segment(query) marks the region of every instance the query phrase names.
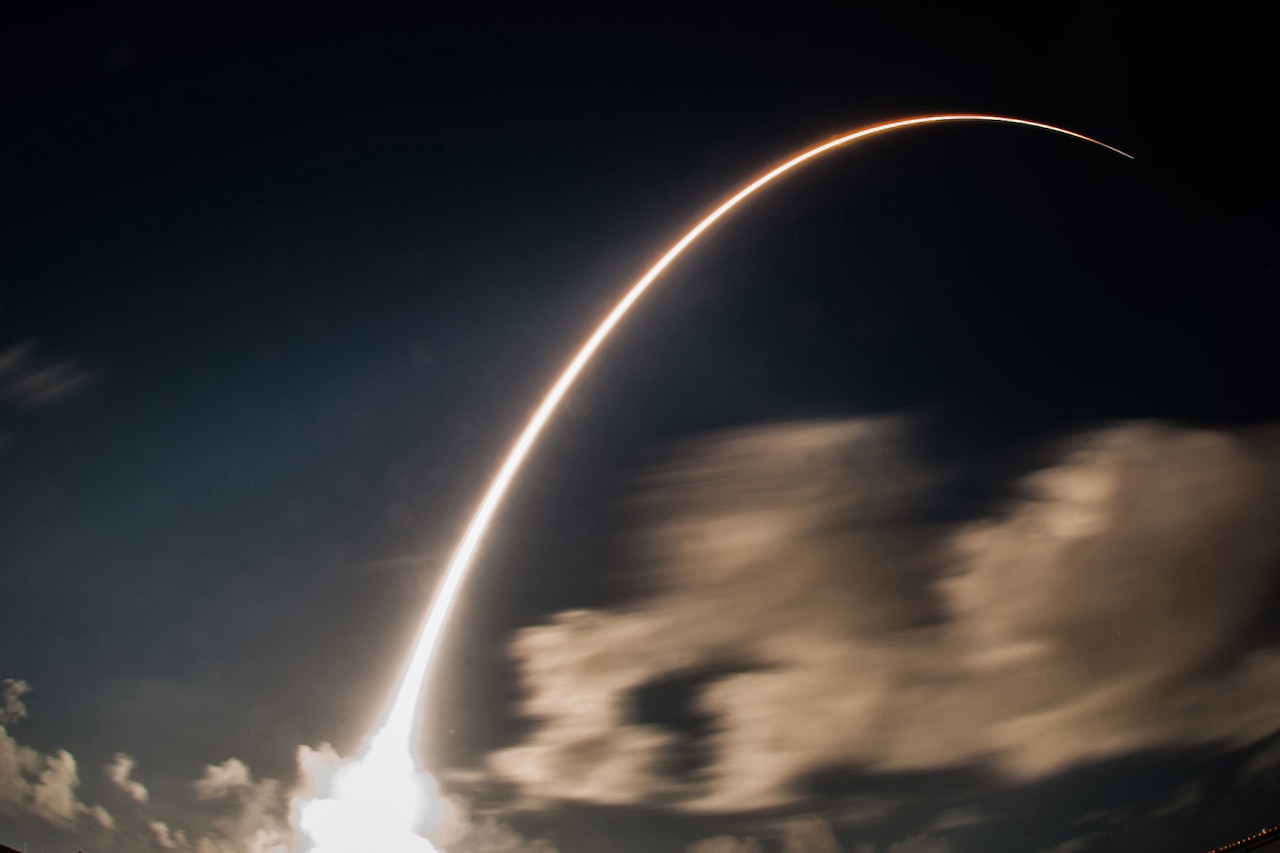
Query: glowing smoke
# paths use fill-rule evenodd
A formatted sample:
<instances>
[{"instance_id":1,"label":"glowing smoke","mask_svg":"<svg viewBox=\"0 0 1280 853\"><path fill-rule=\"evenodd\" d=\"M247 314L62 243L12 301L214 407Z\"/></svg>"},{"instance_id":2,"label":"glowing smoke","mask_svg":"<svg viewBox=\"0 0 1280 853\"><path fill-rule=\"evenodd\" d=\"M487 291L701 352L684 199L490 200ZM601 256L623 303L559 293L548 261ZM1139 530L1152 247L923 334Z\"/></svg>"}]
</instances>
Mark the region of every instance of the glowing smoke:
<instances>
[{"instance_id":1,"label":"glowing smoke","mask_svg":"<svg viewBox=\"0 0 1280 853\"><path fill-rule=\"evenodd\" d=\"M373 737L362 755L338 768L330 781L329 797L301 804L298 828L316 844L311 849L317 853L355 853L359 851L377 851L381 853L435 853L436 848L420 834L430 802L431 786L425 775L417 770L411 752L401 740L387 737L389 730L385 729Z\"/></svg>"},{"instance_id":2,"label":"glowing smoke","mask_svg":"<svg viewBox=\"0 0 1280 853\"><path fill-rule=\"evenodd\" d=\"M703 233L754 193L797 167L835 149L875 135L914 126L959 121L1013 124L1046 130L1080 139L1131 159L1131 155L1090 137L1057 126L1010 117L960 114L915 117L886 123L845 134L803 151L751 181L691 228L632 286L589 337L542 400L508 454L470 522L439 587L382 727L373 735L362 753L335 772L328 796L299 804L299 825L317 853L363 853L372 849L384 853L432 853L436 849L418 832L429 804L423 775L417 769L412 756L412 735L423 686L448 618L485 531L529 451L574 381L613 329L656 280Z\"/></svg>"}]
</instances>

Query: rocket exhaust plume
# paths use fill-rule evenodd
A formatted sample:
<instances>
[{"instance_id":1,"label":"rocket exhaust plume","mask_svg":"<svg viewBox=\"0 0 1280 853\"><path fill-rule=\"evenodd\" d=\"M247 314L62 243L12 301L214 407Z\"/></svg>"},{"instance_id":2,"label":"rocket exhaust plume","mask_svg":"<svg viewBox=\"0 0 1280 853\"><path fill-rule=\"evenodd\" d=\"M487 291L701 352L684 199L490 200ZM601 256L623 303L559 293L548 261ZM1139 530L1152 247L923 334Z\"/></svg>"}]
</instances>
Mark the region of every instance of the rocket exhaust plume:
<instances>
[{"instance_id":1,"label":"rocket exhaust plume","mask_svg":"<svg viewBox=\"0 0 1280 853\"><path fill-rule=\"evenodd\" d=\"M368 741L363 752L336 771L327 796L299 804L299 826L310 841L313 853L431 853L436 849L418 833L428 807L425 781L412 756L412 739L421 693L445 626L488 525L538 437L577 378L612 331L663 272L702 235L749 197L798 167L829 152L870 137L915 126L955 122L983 122L1025 126L1074 137L1133 160L1132 155L1100 141L1065 128L1018 118L978 114L947 114L915 117L884 123L841 135L798 153L747 183L694 225L635 282L582 345L544 397L513 444L466 529L434 597L382 727Z\"/></svg>"}]
</instances>

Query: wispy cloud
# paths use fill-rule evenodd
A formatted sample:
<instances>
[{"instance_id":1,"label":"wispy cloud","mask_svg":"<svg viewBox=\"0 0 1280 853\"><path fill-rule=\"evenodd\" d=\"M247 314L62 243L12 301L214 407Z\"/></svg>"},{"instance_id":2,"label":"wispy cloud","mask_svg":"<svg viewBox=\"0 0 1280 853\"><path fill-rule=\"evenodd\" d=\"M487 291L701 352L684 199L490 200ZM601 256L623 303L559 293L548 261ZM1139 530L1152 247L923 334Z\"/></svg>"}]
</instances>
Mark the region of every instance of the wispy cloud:
<instances>
[{"instance_id":1,"label":"wispy cloud","mask_svg":"<svg viewBox=\"0 0 1280 853\"><path fill-rule=\"evenodd\" d=\"M71 361L48 361L37 356L35 343L28 341L0 352L0 400L21 408L37 408L57 402L71 395L87 381L88 374Z\"/></svg>"},{"instance_id":2,"label":"wispy cloud","mask_svg":"<svg viewBox=\"0 0 1280 853\"><path fill-rule=\"evenodd\" d=\"M899 842L889 844L888 853L951 853L953 847L947 839L928 835L918 835Z\"/></svg>"},{"instance_id":3,"label":"wispy cloud","mask_svg":"<svg viewBox=\"0 0 1280 853\"><path fill-rule=\"evenodd\" d=\"M987 818L979 807L968 807L949 810L939 815L930 826L930 830L936 832L950 831L975 826L984 822Z\"/></svg>"},{"instance_id":4,"label":"wispy cloud","mask_svg":"<svg viewBox=\"0 0 1280 853\"><path fill-rule=\"evenodd\" d=\"M843 853L844 849L838 840L829 822L817 816L807 816L776 822L765 834L766 840L762 841L760 837L723 835L697 841L686 848L686 853L760 853L765 849L779 849L784 853ZM951 853L953 847L947 838L928 834L919 834L881 848L869 842L858 842L853 849L854 853L878 853L882 849L887 853Z\"/></svg>"}]
</instances>

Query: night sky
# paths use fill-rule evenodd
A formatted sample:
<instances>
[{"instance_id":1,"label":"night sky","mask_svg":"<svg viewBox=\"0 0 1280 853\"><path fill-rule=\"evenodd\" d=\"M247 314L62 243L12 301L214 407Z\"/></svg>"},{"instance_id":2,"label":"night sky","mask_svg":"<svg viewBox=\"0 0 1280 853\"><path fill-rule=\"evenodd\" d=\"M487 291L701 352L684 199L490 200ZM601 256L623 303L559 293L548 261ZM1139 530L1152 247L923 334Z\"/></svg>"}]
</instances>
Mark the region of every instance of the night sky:
<instances>
[{"instance_id":1,"label":"night sky","mask_svg":"<svg viewBox=\"0 0 1280 853\"><path fill-rule=\"evenodd\" d=\"M1072 139L1023 128L955 124L887 135L813 164L735 213L657 284L566 402L499 515L451 628L425 715L420 760L453 799L446 853L890 853L1204 851L1280 820L1280 431L1274 52L1262 21L1076 4L1007 18L946 5L789 13L524 9L383 18L367 13L153 18L106 11L15 13L0 32L4 119L0 228L0 680L0 843L44 851L267 852L266 833L285 832L299 746L353 754L380 717L444 562L510 440L577 343L644 268L717 200L771 163L838 132L926 112L993 112L1062 125L1132 152L1133 162ZM613 698L617 713L585 723L580 709Z\"/></svg>"}]
</instances>

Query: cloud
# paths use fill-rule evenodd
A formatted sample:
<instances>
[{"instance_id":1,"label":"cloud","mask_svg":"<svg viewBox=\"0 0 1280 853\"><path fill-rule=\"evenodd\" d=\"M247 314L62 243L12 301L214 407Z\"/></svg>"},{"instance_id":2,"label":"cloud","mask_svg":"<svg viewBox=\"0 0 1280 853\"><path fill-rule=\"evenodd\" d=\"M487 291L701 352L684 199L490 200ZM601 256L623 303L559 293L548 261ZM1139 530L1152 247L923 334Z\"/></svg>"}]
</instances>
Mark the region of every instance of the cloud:
<instances>
[{"instance_id":1,"label":"cloud","mask_svg":"<svg viewBox=\"0 0 1280 853\"><path fill-rule=\"evenodd\" d=\"M41 360L34 355L35 347L34 342L25 342L0 352L0 399L14 406L28 409L42 407L62 400L80 388L88 378L88 374L80 370L74 362L50 362Z\"/></svg>"},{"instance_id":2,"label":"cloud","mask_svg":"<svg viewBox=\"0 0 1280 853\"><path fill-rule=\"evenodd\" d=\"M1240 782L1245 782L1251 778L1280 765L1280 738L1274 742L1268 745L1254 756L1250 760L1242 772Z\"/></svg>"},{"instance_id":3,"label":"cloud","mask_svg":"<svg viewBox=\"0 0 1280 853\"><path fill-rule=\"evenodd\" d=\"M8 744L0 742L0 773L14 770L14 765L6 769L4 753L17 752L16 773L12 773L6 782L0 782L0 789L16 796L8 803L8 811L15 812L21 808L55 825L72 826L82 817L87 817L99 826L109 829L114 827L114 820L104 807L82 803L76 793L79 783L78 769L74 757L63 749L51 755L41 756L29 749L15 745L1 728L0 735ZM7 805L0 802L0 809Z\"/></svg>"},{"instance_id":4,"label":"cloud","mask_svg":"<svg viewBox=\"0 0 1280 853\"><path fill-rule=\"evenodd\" d=\"M296 752L296 774L292 781L255 777L247 764L235 757L205 767L200 778L183 787L188 796L156 804L146 787L131 777L137 762L127 754L118 752L104 768L105 777L137 802L139 809L121 826L102 806L85 804L78 798L79 776L75 758L63 749L47 756L18 743L0 725L0 815L34 817L93 839L95 849L118 853L146 851L177 851L181 853L275 853L295 849L300 839L290 821L300 800L324 789L341 760L331 746L299 747ZM546 840L528 839L489 814L474 820L464 801L431 788L431 806L423 830L434 844L450 853L557 853ZM0 693L5 722L19 721L27 715L21 699L30 689L24 681L6 680Z\"/></svg>"},{"instance_id":5,"label":"cloud","mask_svg":"<svg viewBox=\"0 0 1280 853\"><path fill-rule=\"evenodd\" d=\"M70 753L63 750L47 755L17 742L6 728L26 718L28 712L21 698L30 691L30 686L22 680L7 679L0 683L0 802L0 814L16 815L30 814L60 826L73 826L85 818L101 828L112 829L115 823L110 813L100 806L84 804L76 793L80 783L76 761Z\"/></svg>"},{"instance_id":6,"label":"cloud","mask_svg":"<svg viewBox=\"0 0 1280 853\"><path fill-rule=\"evenodd\" d=\"M468 828L460 838L442 848L449 853L555 853L555 847L545 840L539 839L529 840L492 816L488 816Z\"/></svg>"},{"instance_id":7,"label":"cloud","mask_svg":"<svg viewBox=\"0 0 1280 853\"><path fill-rule=\"evenodd\" d=\"M726 835L709 838L698 841L686 847L686 853L761 853L762 849L759 841L750 837L746 838Z\"/></svg>"},{"instance_id":8,"label":"cloud","mask_svg":"<svg viewBox=\"0 0 1280 853\"><path fill-rule=\"evenodd\" d=\"M225 807L218 809L203 831L186 833L188 841L185 849L200 853L271 853L281 848L289 848L297 838L289 822L290 803L297 789L312 783L305 773L312 750L303 746L297 752L300 775L295 785L289 786L279 780L267 778L255 780L247 765L238 759L230 758L220 764L206 766L203 777L192 784L198 801L222 801Z\"/></svg>"},{"instance_id":9,"label":"cloud","mask_svg":"<svg viewBox=\"0 0 1280 853\"><path fill-rule=\"evenodd\" d=\"M206 768L203 777L192 784L195 803L215 801L217 805L184 809L182 803L167 803L167 811L185 814L196 826L182 831L144 812L123 828L103 806L86 804L78 798L79 776L76 759L65 749L46 755L19 743L0 725L0 815L33 817L93 838L97 849L118 851L175 850L190 853L273 853L289 847L294 837L287 818L293 789L274 779L255 780L245 764L234 758ZM141 806L151 804L148 790L130 777L136 764L130 756L119 752L104 768L106 777ZM11 722L27 716L20 697L30 690L24 681L3 681L4 720ZM307 773L317 765L311 758L320 752L303 748L299 750L299 786L311 783Z\"/></svg>"},{"instance_id":10,"label":"cloud","mask_svg":"<svg viewBox=\"0 0 1280 853\"><path fill-rule=\"evenodd\" d=\"M930 826L931 831L947 831L971 827L982 823L987 819L979 807L967 807L948 810L937 817Z\"/></svg>"},{"instance_id":11,"label":"cloud","mask_svg":"<svg viewBox=\"0 0 1280 853\"><path fill-rule=\"evenodd\" d=\"M167 824L161 821L149 821L148 826L160 846L166 849L174 849L187 846L187 840L182 832L174 833Z\"/></svg>"},{"instance_id":12,"label":"cloud","mask_svg":"<svg viewBox=\"0 0 1280 853\"><path fill-rule=\"evenodd\" d=\"M1178 789L1169 800L1159 805L1149 812L1151 817L1166 817L1192 811L1200 805L1203 799L1203 792L1201 784L1197 782L1185 785Z\"/></svg>"},{"instance_id":13,"label":"cloud","mask_svg":"<svg viewBox=\"0 0 1280 853\"><path fill-rule=\"evenodd\" d=\"M290 822L301 802L324 791L343 761L328 743L318 747L300 746L296 753L297 778L289 785L273 779L255 779L247 764L234 758L206 767L201 779L192 784L199 802L219 802L224 808L204 830L165 835L153 826L157 839L170 838L174 849L196 853L276 853L284 849L293 849L300 837ZM548 841L526 838L489 814L475 819L461 798L444 795L428 776L430 806L422 830L433 844L449 853L557 853Z\"/></svg>"},{"instance_id":14,"label":"cloud","mask_svg":"<svg viewBox=\"0 0 1280 853\"><path fill-rule=\"evenodd\" d=\"M881 796L864 795L855 797L843 798L836 808L827 812L839 826L853 826L879 823L885 820L902 805L901 801Z\"/></svg>"},{"instance_id":15,"label":"cloud","mask_svg":"<svg viewBox=\"0 0 1280 853\"><path fill-rule=\"evenodd\" d=\"M131 778L131 774L136 764L135 759L123 753L117 753L114 757L112 762L104 767L104 771L108 779L117 787L130 796L136 802L143 803L147 801L149 796L147 788L139 782Z\"/></svg>"},{"instance_id":16,"label":"cloud","mask_svg":"<svg viewBox=\"0 0 1280 853\"><path fill-rule=\"evenodd\" d=\"M1280 652L1255 637L1260 604L1273 587L1280 553L1280 465L1274 438L1135 422L1098 430L1065 441L1056 462L1017 483L1016 496L990 517L945 528L922 520L928 496L942 474L911 462L900 424L889 419L784 424L735 432L701 442L649 479L641 503L655 518L640 541L653 591L645 600L611 611L572 611L519 633L512 645L525 693L521 711L536 724L524 742L491 755L491 770L532 797L619 804L675 800L686 809L743 810L795 801L805 775L837 765L892 772L987 764L1013 779L1040 778L1075 764L1147 748L1248 743L1271 733L1280 717ZM710 766L675 778L664 771L664 757L685 745L682 733L647 723L637 714L636 692L656 680L720 667L696 694L696 708L713 719Z\"/></svg>"},{"instance_id":17,"label":"cloud","mask_svg":"<svg viewBox=\"0 0 1280 853\"><path fill-rule=\"evenodd\" d=\"M31 790L31 801L34 811L52 818L72 821L78 813L84 810L84 806L78 802L74 792L79 783L77 768L74 757L64 749L45 759L44 766Z\"/></svg>"},{"instance_id":18,"label":"cloud","mask_svg":"<svg viewBox=\"0 0 1280 853\"><path fill-rule=\"evenodd\" d=\"M949 841L944 838L923 835L919 835L891 844L888 849L888 853L951 853L953 848Z\"/></svg>"},{"instance_id":19,"label":"cloud","mask_svg":"<svg viewBox=\"0 0 1280 853\"><path fill-rule=\"evenodd\" d=\"M28 713L22 697L31 691L30 685L26 681L11 679L0 680L0 725L14 725L27 717Z\"/></svg>"},{"instance_id":20,"label":"cloud","mask_svg":"<svg viewBox=\"0 0 1280 853\"><path fill-rule=\"evenodd\" d=\"M239 759L229 758L221 764L207 766L202 778L192 784L198 798L202 800L209 800L225 798L235 792L253 787L252 776L247 766Z\"/></svg>"},{"instance_id":21,"label":"cloud","mask_svg":"<svg viewBox=\"0 0 1280 853\"><path fill-rule=\"evenodd\" d=\"M1041 853L1080 853L1089 849L1098 839L1096 835L1072 839L1057 844L1040 852Z\"/></svg>"},{"instance_id":22,"label":"cloud","mask_svg":"<svg viewBox=\"0 0 1280 853\"><path fill-rule=\"evenodd\" d=\"M771 827L772 833L777 836L777 843L784 853L841 853L841 848L828 822L820 817L808 816L780 822ZM723 835L697 841L686 848L686 853L761 853L764 847L758 838Z\"/></svg>"},{"instance_id":23,"label":"cloud","mask_svg":"<svg viewBox=\"0 0 1280 853\"><path fill-rule=\"evenodd\" d=\"M784 853L840 853L841 849L829 823L818 817L806 817L788 821L782 827L781 835Z\"/></svg>"},{"instance_id":24,"label":"cloud","mask_svg":"<svg viewBox=\"0 0 1280 853\"><path fill-rule=\"evenodd\" d=\"M38 772L43 763L43 759L38 752L15 741L1 725L0 728L0 812L13 813L25 807L30 797L31 782L28 780Z\"/></svg>"},{"instance_id":25,"label":"cloud","mask_svg":"<svg viewBox=\"0 0 1280 853\"><path fill-rule=\"evenodd\" d=\"M556 848L546 839L525 837L492 813L474 814L466 800L455 794L447 794L439 788L434 778L427 774L425 781L429 806L427 818L419 830L437 849L449 853L556 853ZM314 774L317 784L312 786L312 794L326 782L323 774ZM336 763L337 756L331 752L323 759L326 764Z\"/></svg>"}]
</instances>

